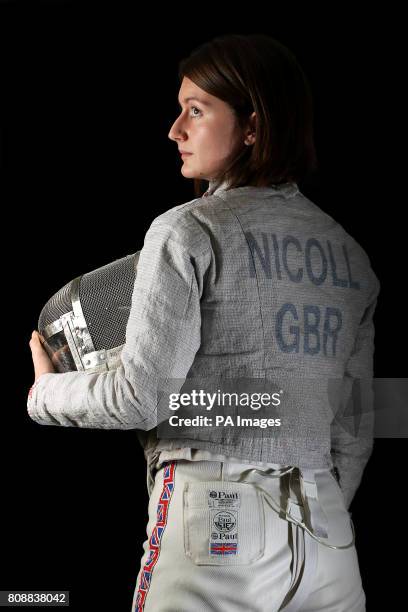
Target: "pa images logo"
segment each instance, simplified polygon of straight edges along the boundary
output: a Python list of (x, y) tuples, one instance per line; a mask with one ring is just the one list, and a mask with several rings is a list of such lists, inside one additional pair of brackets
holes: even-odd
[(227, 511), (221, 511), (216, 513), (213, 517), (213, 525), (220, 533), (224, 533), (232, 531), (236, 527), (237, 521), (236, 516), (234, 513)]

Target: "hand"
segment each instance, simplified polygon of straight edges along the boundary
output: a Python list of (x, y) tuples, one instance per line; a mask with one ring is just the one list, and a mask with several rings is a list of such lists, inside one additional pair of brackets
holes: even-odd
[(41, 341), (42, 337), (40, 335), (37, 331), (33, 331), (31, 339), (29, 345), (31, 350), (34, 367), (35, 375), (35, 383), (41, 375), (47, 373), (55, 373), (55, 369), (48, 355), (42, 345)]

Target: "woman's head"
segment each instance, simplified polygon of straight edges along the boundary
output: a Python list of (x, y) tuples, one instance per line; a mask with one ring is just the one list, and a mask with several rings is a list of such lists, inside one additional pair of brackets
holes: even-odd
[[(183, 157), (182, 175), (195, 179), (196, 193), (199, 196), (201, 180), (226, 181), (231, 188), (246, 185), (263, 186), (301, 180), (316, 169), (317, 162), (313, 136), (313, 107), (311, 91), (306, 77), (294, 56), (283, 44), (263, 34), (245, 35), (231, 34), (215, 38), (195, 49), (189, 57), (181, 61), (179, 67), (180, 89), (179, 94), (180, 114), (170, 129), (169, 138), (177, 142), (178, 149), (192, 153)], [(192, 96), (199, 100), (186, 100)]]
[[(239, 125), (233, 108), (221, 99), (206, 92), (187, 77), (184, 76), (179, 93), (179, 101), (182, 111), (170, 130), (169, 137), (177, 142), (179, 151), (185, 151), (189, 154), (183, 157), (183, 166), (181, 172), (187, 178), (197, 178), (203, 180), (215, 180), (224, 170), (231, 158), (240, 153), (245, 137)], [(247, 141), (254, 138), (248, 134)]]

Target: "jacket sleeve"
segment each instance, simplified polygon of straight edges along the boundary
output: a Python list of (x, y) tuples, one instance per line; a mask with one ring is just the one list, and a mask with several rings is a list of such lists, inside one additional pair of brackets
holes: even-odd
[(374, 327), (373, 318), (376, 307), (380, 284), (375, 276), (375, 287), (371, 294), (359, 326), (353, 350), (347, 362), (342, 383), (342, 392), (339, 410), (331, 424), (331, 449), (334, 466), (338, 470), (339, 481), (345, 500), (347, 510), (361, 482), (364, 469), (372, 453), (374, 436), (374, 402), (373, 383)]
[(205, 254), (192, 256), (186, 248), (175, 224), (163, 221), (164, 214), (154, 220), (147, 233), (139, 258), (131, 308), (126, 330), (126, 341), (121, 353), (121, 364), (117, 369), (99, 373), (74, 372), (42, 374), (30, 392), (27, 404), (28, 415), (39, 424), (110, 429), (138, 429), (147, 431), (157, 426), (157, 406), (160, 400), (159, 394), (160, 384), (169, 379), (185, 379), (200, 345), (200, 299), (202, 267), (206, 259)]

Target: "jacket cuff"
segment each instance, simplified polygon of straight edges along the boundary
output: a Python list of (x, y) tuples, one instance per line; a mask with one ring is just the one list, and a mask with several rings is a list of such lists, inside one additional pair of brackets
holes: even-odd
[(48, 374), (42, 374), (33, 384), (30, 388), (28, 393), (27, 400), (27, 412), (31, 419), (41, 424), (50, 424), (48, 420), (42, 419), (37, 410), (36, 409), (36, 390), (39, 384), (43, 377), (48, 376)]

